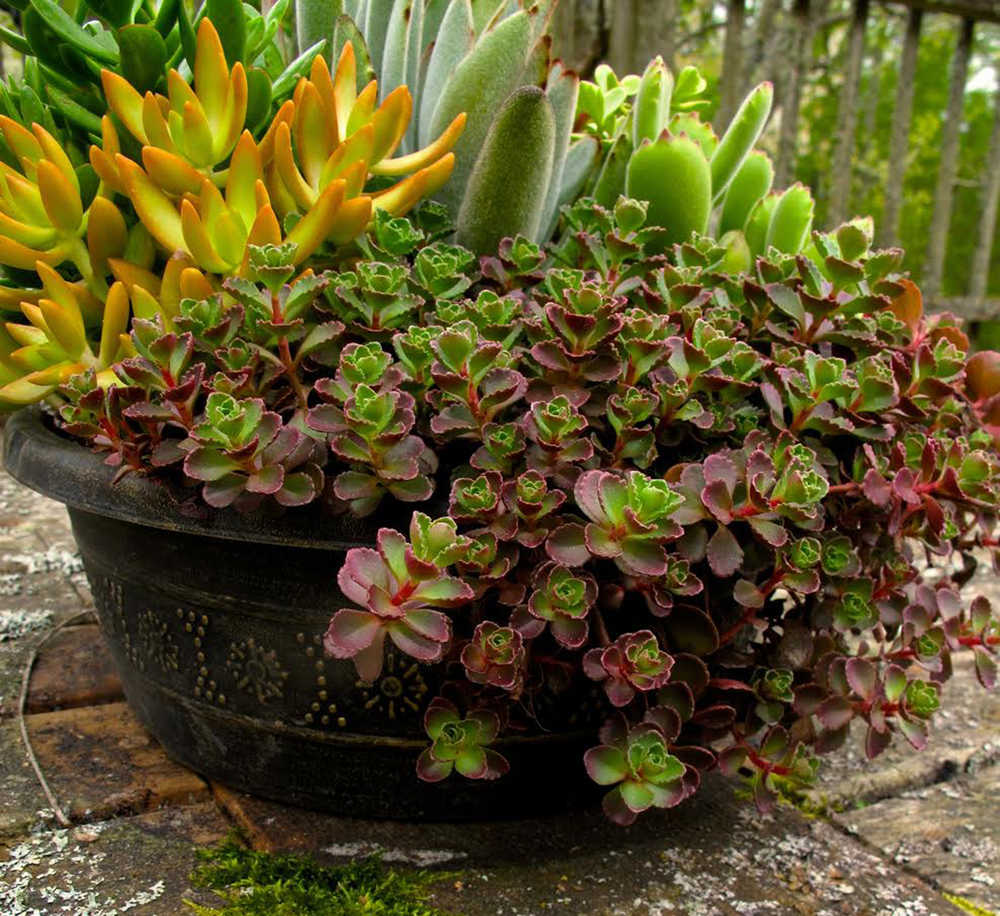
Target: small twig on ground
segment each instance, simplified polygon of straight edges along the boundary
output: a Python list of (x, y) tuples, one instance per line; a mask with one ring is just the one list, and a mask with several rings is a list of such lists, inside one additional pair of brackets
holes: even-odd
[(57, 633), (71, 624), (86, 622), (97, 622), (93, 610), (87, 610), (74, 615), (59, 624), (41, 638), (33, 648), (28, 658), (23, 671), (18, 707), (18, 725), (28, 759), (58, 823), (64, 827), (71, 827), (72, 823), (61, 808), (44, 775), (33, 751), (27, 729), (25, 714), (31, 673), (40, 651), (47, 642)]

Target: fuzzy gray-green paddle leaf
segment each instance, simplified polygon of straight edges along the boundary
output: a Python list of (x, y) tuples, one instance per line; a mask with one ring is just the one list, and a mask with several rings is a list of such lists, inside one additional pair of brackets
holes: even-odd
[(381, 73), (384, 49), (388, 30), (390, 17), (394, 6), (394, 0), (368, 0), (362, 30), (368, 42), (371, 64), (376, 73)]
[(551, 238), (557, 226), (562, 207), (578, 198), (592, 173), (598, 160), (600, 147), (596, 138), (585, 134), (573, 142), (568, 148), (563, 168), (555, 206), (549, 214), (549, 223), (542, 226), (541, 237), (544, 241)]
[(434, 110), (440, 97), (459, 64), (473, 48), (475, 41), (472, 12), (469, 0), (453, 0), (444, 15), (437, 33), (420, 94), (418, 116), (418, 145), (423, 148), (433, 139), (431, 129)]
[(467, 184), (489, 130), (504, 102), (520, 84), (524, 67), (531, 49), (531, 19), (525, 11), (519, 11), (482, 36), (473, 49), (460, 63), (447, 83), (435, 109), (430, 128), (430, 136), (437, 137), (461, 111), (467, 114), (466, 126), (454, 149), (456, 161), (452, 177), (434, 197), (447, 206), (454, 218), (460, 208)]
[[(566, 70), (560, 62), (556, 62), (551, 68), (546, 86), (546, 93), (552, 105), (555, 118), (555, 142), (551, 174), (549, 180), (542, 220), (542, 227), (547, 230), (550, 225), (554, 225), (557, 218), (560, 194), (577, 103), (579, 87), (579, 78), (575, 73)], [(548, 236), (546, 232), (539, 241), (545, 241)]]
[(551, 103), (545, 93), (537, 87), (522, 87), (514, 92), (505, 102), (488, 134), (470, 178), (457, 222), (457, 242), (480, 254), (494, 253), (503, 237), (522, 235), (536, 241), (540, 229), (555, 146), (555, 117)]
[(633, 152), (633, 147), (628, 135), (622, 132), (606, 155), (593, 187), (591, 195), (601, 206), (610, 209), (625, 191), (627, 167)]

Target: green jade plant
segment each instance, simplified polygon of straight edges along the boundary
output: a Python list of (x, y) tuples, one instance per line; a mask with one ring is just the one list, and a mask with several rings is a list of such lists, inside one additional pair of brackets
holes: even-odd
[[(901, 251), (872, 251), (870, 220), (811, 235), (798, 207), (774, 204), (761, 242), (752, 242), (770, 181), (750, 181), (763, 159), (752, 151), (771, 100), (766, 86), (753, 92), (719, 142), (694, 116), (702, 92), (696, 73), (684, 70), (674, 82), (659, 63), (620, 85), (607, 70), (579, 91), (575, 133), (557, 159), (569, 169), (573, 149), (589, 149), (582, 196), (570, 194), (551, 244), (511, 232), (492, 247), (465, 248), (442, 208), (425, 200), (447, 185), (467, 120), (460, 111), (421, 148), (404, 151), (418, 94), (358, 86), (368, 52), (345, 40), (335, 60), (318, 57), (259, 134), (248, 125), (246, 67), (230, 60), (209, 18), (199, 22), (191, 78), (175, 67), (145, 95), (114, 68), (101, 73), (110, 111), (88, 156), (100, 183), (91, 197), (53, 132), (6, 117), (0, 128), (17, 161), (0, 169), (0, 259), (23, 283), (7, 286), (0, 307), (20, 306), (0, 336), (0, 400), (12, 407), (44, 399), (59, 428), (102, 452), (119, 472), (171, 479), (180, 500), (249, 512), (267, 503), (369, 517), (404, 502), (414, 508), (407, 530), (382, 526), (374, 545), (350, 550), (336, 580), (344, 600), (324, 635), (327, 654), (353, 663), (362, 682), (378, 678), (388, 644), (423, 665), (441, 665), (446, 685), (426, 710), (428, 745), (414, 765), (423, 780), (499, 779), (508, 768), (496, 739), (549, 729), (553, 698), (592, 717), (596, 742), (579, 764), (606, 791), (604, 809), (617, 824), (688, 799), (713, 767), (743, 781), (761, 809), (813, 779), (818, 756), (839, 747), (856, 721), (872, 758), (897, 736), (922, 749), (956, 651), (970, 652), (983, 685), (995, 684), (1000, 624), (988, 601), (958, 597), (979, 563), (996, 560), (1000, 424), (1000, 354), (975, 353), (951, 316), (924, 316), (919, 291), (900, 271)], [(524, 18), (501, 4), (438, 4), (415, 48), (451, 15), (474, 14), (472, 56)], [(549, 89), (514, 81), (483, 136), (530, 125)], [(461, 199), (491, 187), (477, 159)], [(364, 22), (379, 22), (374, 4), (346, 6)], [(532, 180), (550, 189), (554, 150)], [(419, 109), (446, 110), (430, 99), (429, 63)]]

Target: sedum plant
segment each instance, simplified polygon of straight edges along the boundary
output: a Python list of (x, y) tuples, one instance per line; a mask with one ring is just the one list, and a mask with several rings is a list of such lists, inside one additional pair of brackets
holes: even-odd
[(862, 222), (812, 237), (817, 261), (772, 250), (748, 271), (732, 271), (728, 249), (706, 236), (668, 245), (642, 203), (622, 197), (611, 211), (586, 198), (567, 209), (564, 240), (546, 250), (518, 237), (481, 260), (434, 236), (418, 209), (410, 221), (378, 210), (360, 256), (300, 261), (294, 243), (249, 245), (246, 270), (233, 270), (218, 288), (193, 282), (175, 307), (135, 319), (110, 372), (93, 365), (59, 386), (62, 428), (104, 451), (121, 472), (166, 475), (195, 488), (210, 507), (250, 510), (269, 500), (368, 516), (400, 501), (415, 506), (407, 531), (383, 526), (373, 547), (350, 549), (336, 580), (344, 600), (324, 635), (327, 654), (353, 663), (362, 682), (380, 677), (387, 644), (421, 664), (445, 666), (445, 693), (426, 710), (428, 746), (415, 765), (422, 780), (501, 778), (507, 770), (502, 737), (550, 727), (547, 699), (594, 708), (595, 743), (579, 764), (604, 791), (607, 816), (625, 825), (645, 810), (675, 806), (698, 790), (703, 773), (716, 767), (740, 781), (762, 811), (812, 781), (819, 756), (840, 746), (857, 720), (870, 758), (898, 739), (923, 748), (956, 651), (971, 651), (984, 686), (995, 683), (1000, 623), (986, 599), (964, 602), (959, 591), (978, 563), (994, 556), (999, 466), (996, 449), (1000, 356), (968, 353), (968, 340), (949, 316), (925, 317), (917, 288), (899, 273), (900, 251), (873, 251)]
[[(110, 109), (87, 156), (97, 180), (90, 186), (51, 129), (5, 116), (0, 129), (14, 158), (0, 167), (0, 258), (13, 282), (0, 289), (0, 403), (12, 407), (45, 399), (57, 426), (100, 451), (119, 474), (155, 475), (215, 511), (267, 508), (397, 518), (401, 502), (412, 510), (409, 526), (382, 526), (373, 545), (351, 549), (331, 586), (343, 600), (325, 630), (324, 649), (370, 683), (380, 676), (388, 648), (441, 671), (442, 690), (424, 712), (428, 744), (415, 763), (415, 779), (502, 779), (504, 739), (561, 727), (556, 710), (569, 708), (595, 735), (579, 766), (603, 790), (605, 812), (618, 824), (689, 798), (714, 767), (737, 779), (762, 811), (813, 779), (818, 757), (841, 745), (856, 722), (870, 758), (898, 739), (923, 748), (956, 652), (971, 652), (982, 684), (995, 684), (1000, 621), (988, 601), (960, 594), (979, 563), (995, 561), (1000, 458), (1000, 354), (975, 353), (951, 316), (924, 316), (919, 290), (900, 272), (901, 251), (873, 251), (870, 220), (811, 235), (783, 196), (767, 214), (768, 168), (752, 149), (770, 103), (766, 89), (754, 93), (720, 141), (694, 117), (702, 98), (696, 71), (672, 77), (657, 61), (640, 77), (618, 81), (605, 69), (580, 90), (573, 146), (546, 88), (517, 76), (500, 98), (460, 199), (492, 206), (523, 193), (500, 153), (512, 135), (550, 150), (527, 180), (533, 204), (550, 196), (553, 165), (601, 163), (585, 197), (570, 192), (554, 243), (539, 246), (541, 217), (522, 233), (500, 221), (467, 248), (471, 222), (423, 199), (445, 188), (475, 114), (427, 102), (436, 44), (417, 89), (364, 81), (369, 59), (384, 78), (402, 35), (422, 50), (448, 16), (473, 16), (470, 42), (446, 86), (500, 36), (541, 14), (502, 3), (418, 4), (427, 32), (393, 22), (379, 57), (342, 20), (300, 3), (299, 42), (334, 28), (331, 57), (310, 57), (290, 96), (257, 128), (250, 117), (250, 73), (207, 16), (196, 27), (190, 79), (180, 63), (144, 89), (110, 66), (100, 74)], [(347, 9), (370, 25), (389, 4), (352, 4)], [(757, 214), (767, 213), (763, 244), (755, 241)], [(432, 106), (430, 135), (418, 113)]]

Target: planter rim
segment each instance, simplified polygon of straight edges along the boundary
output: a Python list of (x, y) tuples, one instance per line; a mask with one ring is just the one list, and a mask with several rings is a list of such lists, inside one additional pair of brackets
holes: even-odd
[(129, 474), (114, 482), (116, 469), (106, 464), (102, 454), (55, 430), (39, 406), (25, 407), (9, 417), (3, 429), (3, 461), (8, 472), (21, 484), (76, 509), (140, 525), (174, 532), (225, 539), (340, 552), (358, 546), (372, 546), (379, 527), (407, 528), (411, 512), (404, 507), (363, 519), (323, 512), (321, 501), (291, 510), (269, 505), (245, 514), (232, 509), (212, 509), (199, 501), (196, 488), (186, 488), (170, 481)]

